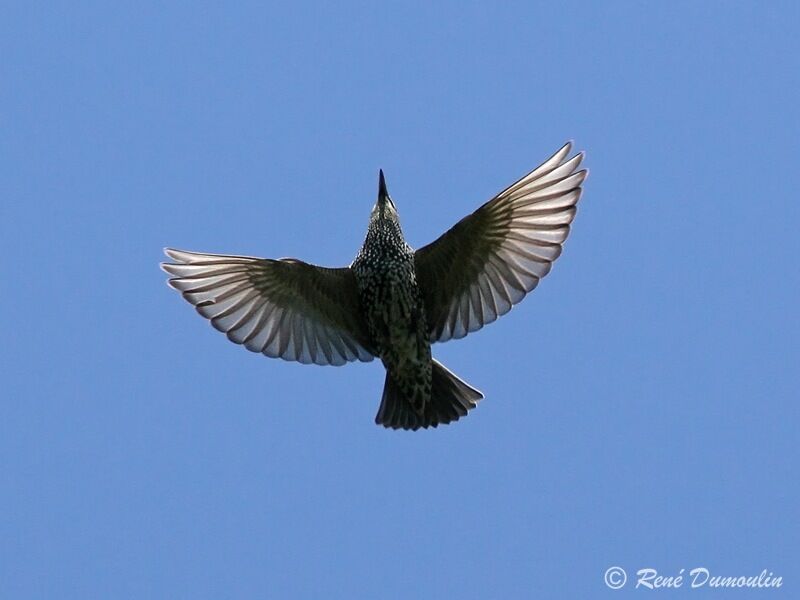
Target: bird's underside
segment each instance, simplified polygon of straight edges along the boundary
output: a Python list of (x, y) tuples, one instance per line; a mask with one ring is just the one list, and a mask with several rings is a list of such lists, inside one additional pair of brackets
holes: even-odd
[(571, 146), (568, 142), (548, 160), (466, 217), (432, 243), (414, 252), (404, 241), (394, 204), (386, 190), (382, 174), (379, 198), (373, 210), (365, 243), (351, 267), (331, 268), (315, 266), (296, 259), (269, 259), (165, 249), (172, 262), (161, 265), (170, 276), (169, 284), (232, 341), (267, 356), (309, 364), (338, 365), (380, 357), (388, 373), (376, 422), (387, 427), (416, 430), (456, 421), (477, 405), (483, 395), (430, 357), (430, 344), (461, 338), (504, 315), (540, 282), (559, 255), (573, 218), (587, 171), (579, 169), (584, 153), (568, 158)]

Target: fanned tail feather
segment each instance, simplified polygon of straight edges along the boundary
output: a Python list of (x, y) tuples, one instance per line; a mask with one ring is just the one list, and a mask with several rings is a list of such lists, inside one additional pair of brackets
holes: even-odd
[(412, 406), (402, 395), (399, 389), (387, 371), (381, 404), (375, 420), (377, 424), (394, 429), (416, 430), (420, 428), (436, 427), (440, 424), (447, 424), (467, 415), (468, 411), (474, 408), (483, 397), (482, 393), (459, 378), (440, 363), (434, 359), (432, 371), (432, 391), (431, 400), (426, 406), (422, 414), (417, 413)]

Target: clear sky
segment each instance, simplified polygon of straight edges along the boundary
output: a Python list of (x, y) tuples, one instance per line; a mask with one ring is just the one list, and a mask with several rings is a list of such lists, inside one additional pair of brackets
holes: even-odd
[[(796, 2), (541, 3), (198, 3), (7, 3), (0, 19), (0, 248), (2, 252), (0, 434), (0, 598), (592, 598), (645, 593), (607, 589), (602, 574), (613, 564), (632, 572), (650, 566), (669, 576), (698, 566), (731, 577), (772, 571), (786, 583), (764, 597), (800, 597), (800, 520), (798, 431), (800, 388), (800, 235), (796, 177), (800, 134), (800, 11)], [(327, 266), (349, 265), (363, 239), (382, 167), (411, 245), (424, 245), (569, 140), (585, 151), (590, 174), (566, 251), (539, 288), (507, 316), (463, 340), (434, 347), (434, 356), (487, 395), (483, 404), (457, 425), (412, 434), (374, 426), (384, 375), (379, 363), (317, 368), (264, 358), (224, 340), (163, 282), (162, 246), (273, 257), (293, 256)]]

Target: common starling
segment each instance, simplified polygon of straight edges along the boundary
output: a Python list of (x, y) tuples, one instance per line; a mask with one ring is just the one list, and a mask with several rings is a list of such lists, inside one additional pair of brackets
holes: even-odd
[(584, 153), (568, 158), (572, 143), (567, 143), (545, 162), (466, 217), (432, 243), (415, 251), (404, 240), (397, 212), (380, 171), (378, 199), (373, 207), (364, 243), (350, 267), (330, 268), (315, 266), (293, 258), (266, 259), (165, 249), (165, 254), (175, 262), (162, 264), (172, 286), (223, 334), (254, 352), (308, 364), (340, 365), (357, 360), (367, 362), (379, 356), (386, 370), (385, 388), (375, 422), (389, 428), (415, 430), (456, 421), (477, 405), (484, 396), (431, 357), (431, 343), (459, 339), (504, 315), (540, 282), (562, 251), (587, 172), (579, 169)]

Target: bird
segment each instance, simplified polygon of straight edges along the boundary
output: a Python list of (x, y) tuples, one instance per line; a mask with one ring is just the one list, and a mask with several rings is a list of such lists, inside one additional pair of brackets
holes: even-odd
[(386, 372), (382, 399), (374, 422), (387, 428), (417, 431), (454, 422), (467, 415), (485, 396), (432, 357), (431, 344), (465, 337), (509, 312), (548, 274), (567, 237), (588, 171), (580, 168), (585, 152), (570, 156), (573, 142), (567, 142), (551, 157), (464, 218), (430, 244), (415, 250), (405, 240), (396, 207), (387, 187), (383, 171), (379, 171), (378, 198), (371, 212), (365, 240), (350, 266), (335, 268), (318, 266), (293, 258), (275, 259), (163, 249), (170, 261), (160, 265), (169, 276), (168, 283), (230, 340), (254, 352), (304, 364), (337, 365), (380, 358)]

